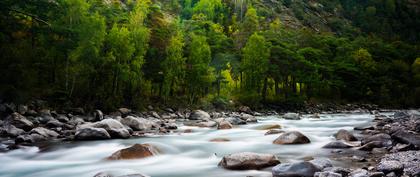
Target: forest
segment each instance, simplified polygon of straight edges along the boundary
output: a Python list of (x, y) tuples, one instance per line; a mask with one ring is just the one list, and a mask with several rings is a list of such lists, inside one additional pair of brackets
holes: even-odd
[(420, 3), (408, 0), (252, 0), (21, 0), (1, 0), (0, 5), (0, 95), (1, 101), (24, 102), (33, 99), (47, 100), (53, 107), (63, 107), (78, 106), (108, 110), (123, 106), (142, 109), (149, 105), (212, 107), (224, 109), (236, 104), (258, 107), (269, 105), (333, 102), (348, 103), (360, 102), (392, 107), (420, 107)]

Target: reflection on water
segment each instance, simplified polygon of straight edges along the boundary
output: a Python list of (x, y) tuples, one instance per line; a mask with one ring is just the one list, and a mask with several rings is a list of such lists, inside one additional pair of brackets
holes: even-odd
[[(45, 152), (39, 152), (38, 148), (20, 149), (0, 154), (0, 177), (91, 177), (102, 171), (111, 171), (116, 174), (142, 173), (155, 177), (217, 177), (271, 176), (270, 169), (259, 171), (254, 170), (246, 171), (230, 171), (219, 168), (217, 164), (224, 155), (237, 152), (249, 152), (270, 153), (278, 155), (281, 162), (288, 162), (297, 161), (309, 156), (316, 157), (326, 156), (329, 151), (320, 148), (325, 144), (333, 140), (333, 134), (340, 129), (352, 130), (356, 126), (368, 125), (374, 117), (368, 114), (321, 114), (321, 119), (283, 120), (275, 116), (259, 117), (259, 123), (240, 126), (229, 130), (220, 130), (182, 126), (180, 129), (193, 129), (193, 133), (177, 134), (122, 140), (93, 141), (89, 142), (79, 142), (56, 145)], [(165, 154), (140, 160), (118, 161), (103, 161), (103, 159), (120, 149), (136, 143), (149, 143), (157, 146)], [(283, 130), (298, 130), (309, 137), (312, 143), (303, 145), (275, 145), (271, 143), (278, 135), (263, 136), (266, 130), (258, 130), (257, 126), (265, 125), (280, 124)], [(231, 142), (208, 142), (215, 138), (229, 138)]]

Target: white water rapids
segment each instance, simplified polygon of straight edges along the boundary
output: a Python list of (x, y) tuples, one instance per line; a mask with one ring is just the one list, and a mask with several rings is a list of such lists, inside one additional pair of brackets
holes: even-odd
[[(231, 153), (244, 152), (270, 153), (277, 155), (282, 163), (300, 161), (305, 157), (325, 157), (331, 150), (320, 148), (334, 139), (333, 134), (340, 129), (352, 130), (356, 126), (364, 126), (371, 123), (373, 116), (366, 113), (353, 113), (351, 114), (322, 114), (320, 119), (303, 118), (302, 120), (284, 120), (277, 116), (259, 117), (259, 123), (239, 126), (232, 129), (226, 130), (180, 126), (179, 129), (193, 129), (193, 133), (176, 133), (167, 135), (128, 139), (124, 140), (115, 140), (63, 143), (54, 145), (46, 151), (41, 152), (35, 147), (10, 151), (6, 153), (0, 153), (0, 177), (93, 177), (97, 172), (109, 171), (119, 175), (139, 173), (155, 177), (220, 177), (271, 176), (270, 168), (260, 171), (255, 170), (243, 171), (230, 171), (217, 166), (223, 156)], [(148, 158), (136, 160), (108, 161), (102, 160), (118, 150), (130, 146), (136, 143), (147, 143), (155, 145), (161, 150), (163, 154)], [(312, 143), (301, 145), (276, 145), (271, 142), (280, 135), (263, 135), (268, 130), (259, 130), (255, 127), (267, 124), (280, 124), (283, 130), (297, 130), (309, 137)], [(209, 142), (215, 138), (228, 138), (231, 142)]]

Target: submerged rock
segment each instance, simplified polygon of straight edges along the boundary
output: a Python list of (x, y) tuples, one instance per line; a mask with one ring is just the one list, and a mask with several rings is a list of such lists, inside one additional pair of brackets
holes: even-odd
[(280, 129), (282, 128), (281, 125), (277, 124), (267, 124), (265, 125), (261, 125), (256, 127), (255, 129), (260, 130), (267, 130), (276, 129)]
[(272, 173), (273, 177), (313, 177), (316, 172), (320, 172), (321, 170), (319, 167), (310, 162), (295, 162), (297, 163), (292, 163), (280, 164), (272, 168)]
[(154, 146), (149, 144), (136, 144), (132, 146), (124, 149), (122, 149), (114, 153), (109, 157), (108, 156), (107, 160), (121, 160), (138, 159), (156, 155), (159, 154), (159, 150)]
[(226, 138), (213, 138), (215, 139), (211, 139), (210, 142), (229, 142), (230, 140)]
[(236, 170), (245, 170), (256, 169), (260, 169), (276, 165), (280, 163), (280, 161), (274, 155), (268, 154), (264, 154), (248, 152), (243, 152), (241, 153), (237, 153), (228, 155), (223, 157), (219, 164), (219, 166), (221, 166), (227, 169)]
[(287, 132), (282, 134), (276, 139), (272, 142), (275, 144), (305, 144), (310, 143), (310, 140), (306, 136), (301, 133), (297, 131), (290, 131), (292, 132)]
[(270, 129), (272, 130), (268, 130), (264, 135), (270, 135), (284, 133), (285, 131), (277, 129)]
[(342, 129), (338, 131), (334, 136), (335, 136), (337, 140), (353, 141), (357, 141), (358, 140), (353, 134), (346, 130)]

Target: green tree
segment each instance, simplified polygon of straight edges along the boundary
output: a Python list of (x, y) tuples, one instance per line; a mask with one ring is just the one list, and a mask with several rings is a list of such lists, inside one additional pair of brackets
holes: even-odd
[(164, 78), (163, 89), (163, 93), (166, 99), (169, 99), (166, 97), (173, 95), (174, 92), (179, 89), (184, 85), (182, 85), (185, 75), (185, 70), (186, 60), (183, 55), (184, 41), (183, 31), (178, 30), (174, 36), (173, 35), (169, 41), (169, 44), (166, 50), (166, 58), (162, 64)]
[(189, 93), (190, 103), (192, 103), (196, 101), (198, 97), (203, 95), (207, 92), (209, 87), (211, 83), (215, 80), (213, 72), (213, 68), (209, 67), (211, 59), (211, 52), (210, 47), (207, 42), (206, 37), (193, 34), (191, 34), (191, 42), (189, 45), (189, 54), (187, 62), (187, 74), (186, 78), (188, 85), (188, 89)]
[(242, 88), (245, 93), (249, 93), (253, 94), (258, 93), (262, 91), (261, 85), (267, 77), (267, 72), (269, 68), (270, 47), (270, 43), (266, 41), (264, 37), (254, 33), (249, 39), (246, 45), (243, 49), (243, 56), (241, 64), (241, 69), (243, 73)]

